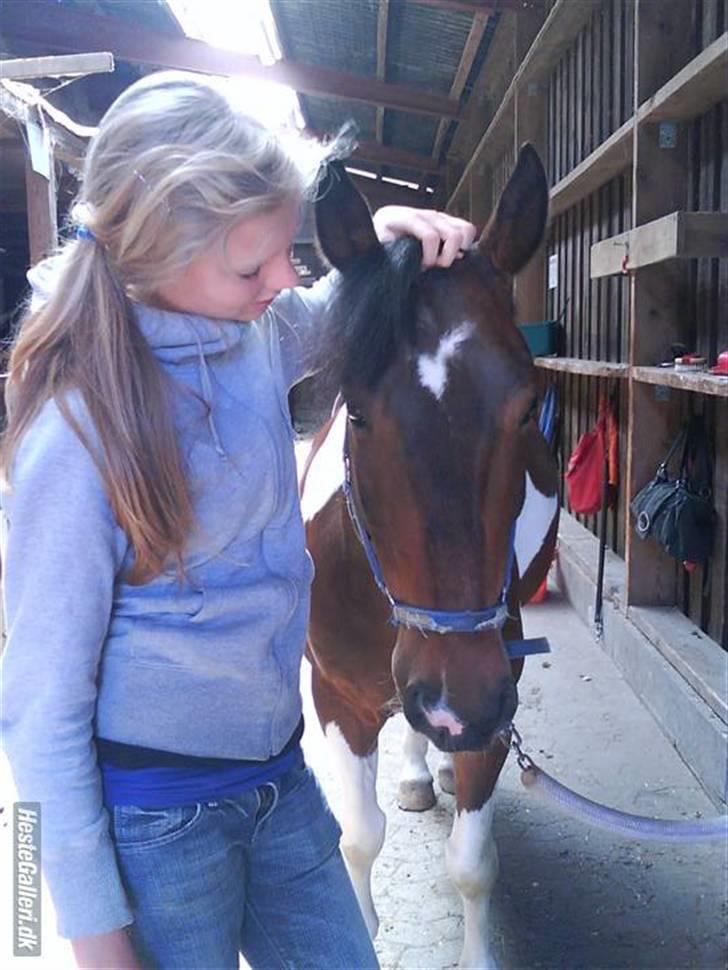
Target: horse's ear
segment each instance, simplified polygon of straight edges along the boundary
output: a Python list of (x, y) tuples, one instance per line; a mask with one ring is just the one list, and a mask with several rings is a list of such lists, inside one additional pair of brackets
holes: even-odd
[(370, 211), (365, 200), (349, 178), (341, 161), (331, 161), (327, 166), (319, 186), (315, 208), (316, 226), (319, 245), (326, 259), (337, 269), (342, 270), (353, 260), (380, 245), (375, 232)]
[(531, 144), (527, 143), (521, 147), (516, 166), (478, 243), (479, 250), (490, 258), (494, 264), (507, 273), (514, 275), (524, 267), (536, 251), (543, 237), (547, 219), (549, 195), (547, 179), (540, 157)]

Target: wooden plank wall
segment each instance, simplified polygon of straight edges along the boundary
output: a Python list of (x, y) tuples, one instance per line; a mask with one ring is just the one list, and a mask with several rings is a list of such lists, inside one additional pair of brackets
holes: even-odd
[[(556, 184), (632, 115), (633, 61), (633, 12), (630, 0), (609, 0), (597, 13), (556, 66), (548, 86), (547, 169), (551, 186)], [(631, 174), (616, 178), (552, 221), (547, 255), (558, 257), (558, 287), (547, 292), (548, 317), (555, 318), (564, 312), (564, 331), (561, 352), (565, 356), (619, 362), (628, 360), (629, 288), (627, 277), (589, 280), (590, 244), (631, 227)], [(557, 382), (562, 413), (560, 445), (564, 466), (579, 437), (595, 423), (600, 397), (615, 392), (619, 420), (621, 454), (626, 454), (626, 387), (623, 382), (572, 375), (551, 376)], [(610, 547), (623, 557), (625, 530), (623, 503), (617, 502), (609, 517), (608, 540)], [(597, 516), (576, 516), (588, 529), (597, 532)]]
[[(607, 0), (554, 68), (548, 87), (547, 168), (551, 186), (564, 177), (634, 113), (634, 7), (631, 0)], [(558, 286), (547, 294), (547, 314), (554, 319), (566, 308), (562, 355), (587, 359), (627, 362), (629, 354), (629, 282), (627, 276), (589, 280), (589, 251), (592, 243), (631, 228), (632, 173), (624, 173), (555, 219), (551, 227), (547, 255), (558, 257)], [(726, 622), (728, 575), (728, 401), (674, 390), (683, 416), (697, 410), (705, 414), (715, 453), (715, 493), (720, 515), (714, 555), (706, 577), (701, 568), (689, 575), (678, 565), (680, 608), (716, 641), (728, 647), (728, 626)], [(689, 126), (690, 154), (688, 177), (690, 209), (706, 211), (728, 211), (728, 99)], [(685, 342), (713, 358), (720, 349), (728, 349), (728, 262), (711, 259), (691, 261), (689, 309), (685, 325)], [(556, 382), (562, 414), (560, 445), (564, 467), (580, 435), (594, 425), (600, 396), (615, 390), (619, 415), (621, 468), (626, 454), (627, 382), (547, 372), (543, 380)], [(725, 30), (728, 0), (693, 0), (694, 51), (695, 55)], [(624, 494), (609, 515), (608, 545), (624, 557), (626, 531), (631, 525), (625, 518)], [(508, 166), (493, 166), (494, 186), (505, 179)], [(577, 516), (590, 531), (597, 533), (597, 516)]]
[[(680, 571), (679, 590), (682, 610), (718, 642), (728, 645), (728, 541), (726, 525), (728, 518), (728, 401), (691, 394), (680, 394), (681, 414), (702, 413), (710, 430), (714, 448), (714, 494), (719, 516), (714, 555), (708, 567), (707, 577), (702, 567), (691, 574)], [(689, 125), (688, 208), (697, 211), (728, 211), (728, 98)], [(691, 260), (688, 317), (686, 324), (686, 343), (714, 360), (719, 350), (728, 350), (728, 261), (715, 259)], [(726, 1), (722, 0), (699, 0), (695, 3), (693, 53), (697, 54), (726, 30)]]

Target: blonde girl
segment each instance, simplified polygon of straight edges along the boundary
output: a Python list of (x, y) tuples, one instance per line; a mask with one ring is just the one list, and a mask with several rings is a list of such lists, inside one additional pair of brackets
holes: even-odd
[[(31, 273), (36, 291), (12, 349), (7, 390), (7, 426), (2, 443), (3, 578), (8, 637), (2, 668), (3, 737), (20, 798), (41, 804), (44, 872), (53, 896), (60, 935), (70, 938), (81, 967), (236, 968), (241, 951), (253, 967), (369, 967), (377, 964), (338, 849), (339, 828), (301, 754), (300, 670), (312, 574), (299, 509), (288, 396), (291, 387), (321, 366), (320, 317), (330, 282), (302, 291), (289, 257), (303, 202), (315, 186), (318, 164), (305, 164), (270, 131), (234, 109), (219, 89), (195, 76), (163, 73), (144, 78), (125, 91), (107, 112), (89, 148), (77, 213), (77, 231), (58, 257)], [(375, 217), (380, 239), (411, 233), (423, 241), (424, 265), (447, 265), (473, 240), (473, 226), (433, 212), (389, 207)]]

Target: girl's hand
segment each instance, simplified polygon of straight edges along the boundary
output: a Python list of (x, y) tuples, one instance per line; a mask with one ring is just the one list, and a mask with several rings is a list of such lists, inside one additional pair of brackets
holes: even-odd
[(142, 970), (142, 966), (136, 956), (129, 936), (125, 928), (73, 940), (71, 942), (77, 966), (82, 970)]
[(420, 240), (423, 251), (422, 269), (433, 267), (447, 268), (473, 244), (476, 234), (476, 227), (468, 221), (433, 210), (411, 208), (404, 206), (385, 206), (377, 211), (373, 217), (375, 231), (380, 242), (388, 242), (404, 235), (410, 235)]

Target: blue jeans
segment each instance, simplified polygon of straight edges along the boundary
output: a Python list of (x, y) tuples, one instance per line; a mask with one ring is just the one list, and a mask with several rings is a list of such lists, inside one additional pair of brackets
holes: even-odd
[(320, 970), (355, 970), (379, 966), (339, 850), (340, 830), (310, 769), (301, 764), (278, 779), (237, 797), (159, 810), (117, 805), (113, 810), (112, 829), (120, 870), (136, 920), (129, 930), (137, 955), (145, 968), (212, 970), (237, 970), (240, 950), (253, 968), (316, 968)]

